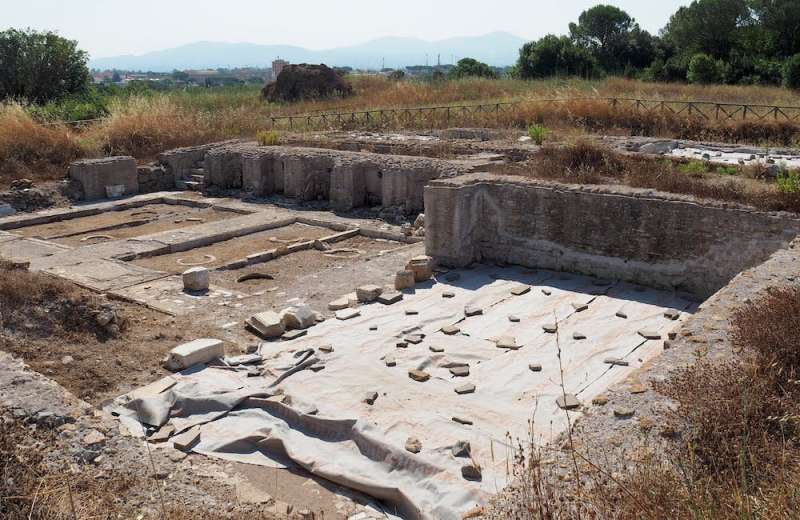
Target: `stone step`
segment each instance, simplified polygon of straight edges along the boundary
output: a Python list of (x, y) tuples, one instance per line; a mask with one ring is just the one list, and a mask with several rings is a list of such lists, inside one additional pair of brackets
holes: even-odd
[(192, 181), (199, 182), (204, 184), (206, 179), (204, 175), (194, 174), (190, 176)]
[(190, 172), (193, 176), (196, 175), (200, 175), (205, 176), (206, 170), (203, 168), (194, 168), (190, 170)]
[(176, 188), (183, 190), (195, 191), (199, 191), (203, 188), (203, 183), (198, 182), (194, 181), (176, 181)]

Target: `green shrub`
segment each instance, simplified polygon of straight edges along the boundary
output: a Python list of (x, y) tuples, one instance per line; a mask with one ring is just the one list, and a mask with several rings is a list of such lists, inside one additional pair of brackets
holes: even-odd
[(259, 131), (256, 136), (257, 141), (260, 146), (275, 146), (279, 144), (280, 138), (278, 132), (274, 131)]
[(707, 54), (700, 53), (693, 56), (689, 63), (687, 78), (689, 82), (697, 84), (704, 84), (719, 83), (721, 80), (720, 68), (715, 60)]
[(547, 138), (549, 133), (548, 129), (541, 124), (537, 124), (529, 126), (528, 130), (528, 134), (535, 144), (541, 146)]
[(795, 89), (800, 89), (800, 54), (796, 54), (787, 60), (784, 65), (783, 72), (783, 83), (785, 87)]
[(800, 189), (800, 173), (794, 170), (789, 170), (784, 167), (778, 175), (776, 179), (779, 191), (783, 193), (797, 193)]

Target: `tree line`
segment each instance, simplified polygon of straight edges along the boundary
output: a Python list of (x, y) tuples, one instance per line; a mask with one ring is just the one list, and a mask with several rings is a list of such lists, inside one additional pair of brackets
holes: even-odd
[(510, 75), (524, 79), (531, 79), (558, 76), (578, 76), (589, 78), (616, 75), (652, 81), (686, 81), (700, 83), (784, 85), (800, 89), (800, 0), (695, 0), (689, 5), (678, 9), (658, 35), (653, 35), (640, 27), (636, 20), (623, 10), (611, 5), (598, 5), (583, 12), (576, 23), (570, 23), (567, 35), (549, 35), (524, 45)]

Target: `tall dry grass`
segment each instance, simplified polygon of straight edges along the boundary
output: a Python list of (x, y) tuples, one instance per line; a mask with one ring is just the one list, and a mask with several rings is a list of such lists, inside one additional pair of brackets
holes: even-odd
[(8, 104), (0, 104), (0, 187), (13, 180), (26, 177), (40, 179), (54, 179), (64, 175), (64, 170), (69, 163), (87, 154), (87, 150), (82, 146), (78, 137), (64, 127), (42, 125), (34, 121), (20, 104), (12, 103)]
[[(656, 136), (764, 144), (795, 145), (800, 139), (800, 122), (760, 121), (706, 121), (701, 118), (658, 113), (643, 113), (624, 108), (613, 109), (604, 99), (610, 96), (661, 99), (697, 99), (800, 106), (800, 93), (772, 87), (698, 86), (648, 83), (615, 78), (599, 81), (556, 79), (535, 81), (468, 79), (435, 83), (416, 81), (394, 82), (382, 77), (357, 77), (351, 78), (356, 95), (346, 98), (308, 100), (290, 104), (270, 104), (262, 101), (256, 87), (237, 87), (217, 89), (194, 89), (114, 99), (109, 105), (110, 117), (101, 123), (83, 127), (37, 124), (20, 105), (10, 104), (0, 107), (0, 186), (22, 176), (42, 180), (60, 177), (69, 162), (79, 157), (118, 154), (132, 155), (141, 160), (148, 160), (165, 149), (239, 137), (250, 138), (270, 125), (270, 118), (288, 115), (356, 111), (384, 108), (457, 105), (518, 100), (521, 104), (512, 110), (466, 113), (454, 110), (447, 118), (443, 112), (365, 121), (318, 124), (309, 128), (293, 126), (293, 130), (362, 129), (393, 131), (469, 126), (523, 129), (535, 121), (565, 133), (598, 133)], [(572, 98), (568, 103), (547, 103), (542, 99)]]

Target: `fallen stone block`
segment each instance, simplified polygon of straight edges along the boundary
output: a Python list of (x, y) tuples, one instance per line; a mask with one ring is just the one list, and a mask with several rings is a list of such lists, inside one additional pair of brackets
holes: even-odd
[(183, 370), (197, 364), (206, 363), (224, 357), (224, 345), (222, 341), (216, 339), (204, 338), (179, 345), (171, 350), (164, 362), (164, 367), (169, 370), (174, 371), (178, 371)]
[(338, 311), (350, 307), (350, 300), (346, 295), (333, 301), (328, 304), (329, 310), (334, 311)]
[(483, 314), (483, 310), (481, 308), (473, 306), (467, 306), (464, 310), (465, 316), (469, 317), (481, 315)]
[(431, 257), (425, 255), (412, 258), (406, 266), (405, 269), (414, 273), (414, 278), (417, 283), (429, 280), (433, 275), (433, 261)]
[(194, 427), (172, 438), (173, 448), (183, 451), (190, 451), (200, 440), (200, 428)]
[(462, 476), (465, 480), (474, 481), (482, 481), (482, 471), (479, 465), (473, 463), (463, 465), (461, 470)]
[(516, 286), (511, 289), (511, 294), (515, 296), (520, 296), (528, 293), (531, 291), (531, 287), (528, 285), (521, 284)]
[(450, 325), (442, 327), (441, 332), (446, 335), (455, 335), (460, 333), (460, 328), (457, 326), (453, 325)]
[(471, 383), (468, 383), (458, 387), (455, 389), (455, 393), (459, 395), (465, 395), (474, 393), (476, 389), (475, 385)]
[(431, 352), (436, 353), (441, 353), (445, 352), (445, 349), (441, 347), (437, 346), (430, 346), (429, 349)]
[(316, 313), (307, 305), (299, 302), (281, 311), (280, 315), (282, 323), (286, 329), (306, 329), (316, 324)]
[(381, 294), (377, 299), (378, 302), (384, 305), (391, 305), (399, 302), (403, 300), (403, 293), (396, 291), (393, 291)]
[(468, 377), (470, 373), (470, 367), (467, 365), (461, 365), (459, 366), (454, 366), (449, 369), (450, 373), (455, 377)]
[(409, 437), (405, 443), (405, 449), (410, 452), (416, 454), (420, 453), (422, 448), (422, 444), (420, 440), (413, 437)]
[(297, 339), (306, 335), (308, 331), (307, 330), (294, 329), (286, 332), (280, 337), (284, 341), (291, 341)]
[(210, 278), (210, 273), (208, 269), (203, 267), (193, 267), (183, 272), (182, 276), (183, 286), (185, 291), (196, 292), (203, 292), (209, 290)]
[(375, 285), (366, 285), (360, 287), (356, 289), (357, 300), (361, 303), (370, 303), (376, 301), (383, 291), (383, 288), (379, 286)]
[(567, 410), (573, 410), (578, 408), (582, 405), (574, 394), (567, 394), (565, 395), (561, 395), (557, 398), (556, 403), (559, 408)]
[(399, 291), (413, 288), (416, 282), (415, 279), (415, 273), (411, 270), (403, 270), (397, 272), (395, 276), (395, 289)]
[(266, 311), (250, 317), (246, 322), (260, 337), (267, 339), (280, 337), (285, 331), (285, 326), (281, 316), (277, 313), (273, 311)]
[(360, 310), (356, 309), (349, 308), (347, 309), (340, 310), (336, 312), (336, 318), (343, 321), (355, 318), (355, 317), (360, 316)]
[(542, 365), (540, 364), (529, 364), (529, 369), (534, 372), (541, 372), (542, 370)]
[(415, 381), (420, 382), (427, 382), (430, 378), (430, 374), (421, 370), (412, 369), (408, 373), (409, 377)]
[(640, 330), (638, 333), (639, 335), (648, 340), (657, 340), (661, 339), (661, 334), (655, 331), (649, 330)]
[(497, 339), (496, 345), (498, 348), (510, 350), (519, 350), (520, 346), (516, 343), (516, 339), (514, 337), (506, 336), (505, 337), (501, 337)]

